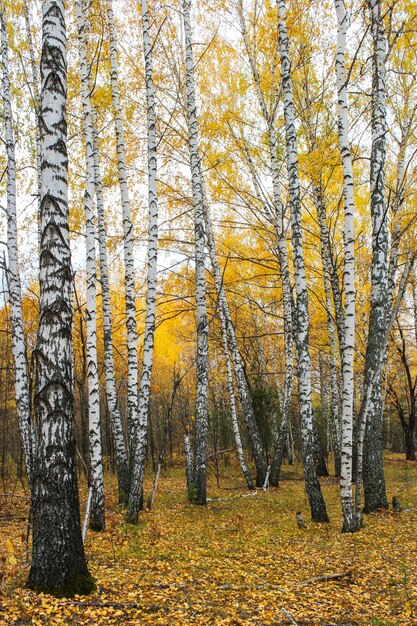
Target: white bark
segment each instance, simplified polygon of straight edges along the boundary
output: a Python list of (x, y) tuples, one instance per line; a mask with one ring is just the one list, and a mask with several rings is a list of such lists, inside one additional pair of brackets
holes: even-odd
[[(358, 443), (357, 477), (356, 488), (356, 515), (359, 524), (361, 519), (360, 492), (360, 483), (365, 477), (365, 511), (388, 507), (382, 462), (382, 444), (380, 439), (382, 402), (382, 371), (385, 348), (384, 343), (387, 330), (388, 264), (388, 247), (389, 243), (388, 220), (385, 197), (385, 169), (387, 124), (386, 113), (386, 72), (385, 65), (387, 50), (387, 44), (381, 12), (380, 0), (368, 0), (368, 7), (371, 19), (371, 31), (373, 42), (373, 58), (371, 130), (372, 134), (370, 177), (372, 233), (371, 304), (370, 310), (362, 406), (360, 413), (359, 441), (363, 442), (367, 430), (368, 451), (364, 459), (363, 445)], [(363, 475), (363, 468), (367, 471)]]
[(133, 522), (137, 521), (143, 489), (144, 470), (147, 450), (147, 438), (151, 377), (153, 361), (157, 278), (158, 226), (157, 181), (157, 143), (155, 121), (155, 98), (153, 78), (152, 45), (150, 37), (149, 13), (147, 0), (141, 0), (143, 38), (147, 103), (148, 145), (148, 193), (149, 213), (147, 263), (147, 280), (145, 326), (142, 367), (139, 398), (137, 442), (132, 471), (132, 481), (129, 500), (129, 516)]
[(354, 346), (355, 324), (355, 291), (354, 218), (355, 211), (353, 193), (353, 176), (352, 163), (348, 133), (348, 108), (345, 63), (346, 37), (348, 22), (348, 17), (343, 0), (335, 0), (335, 5), (338, 28), (336, 63), (336, 72), (338, 96), (338, 117), (339, 139), (342, 161), (344, 187), (344, 288), (345, 296), (344, 319), (344, 343), (342, 347), (342, 365), (343, 385), (342, 408), (342, 435), (340, 487), (343, 523), (343, 530), (347, 532), (353, 532), (359, 529), (354, 512), (352, 485), (353, 408), (354, 388)]
[(96, 193), (100, 270), (101, 293), (102, 297), (103, 323), (104, 355), (106, 383), (106, 394), (110, 415), (116, 458), (118, 480), (119, 502), (126, 502), (129, 494), (130, 484), (129, 467), (126, 446), (117, 395), (114, 366), (112, 321), (110, 291), (107, 257), (107, 241), (105, 221), (103, 191), (99, 159), (96, 117), (93, 105), (92, 108), (93, 136), (94, 176)]
[[(384, 363), (384, 351), (380, 350), (377, 354), (373, 369), (373, 373), (365, 389), (361, 404), (358, 422), (358, 426), (357, 457), (358, 455), (355, 500), (355, 513), (358, 520), (360, 526), (362, 521), (361, 498), (362, 474), (363, 450), (366, 424), (373, 402), (372, 396), (375, 384), (379, 383)], [(388, 318), (383, 341), (388, 342), (389, 336), (394, 322), (398, 314), (400, 305), (405, 293), (406, 287), (416, 259), (416, 253), (413, 251), (409, 251), (402, 273), (393, 307)]]
[(206, 454), (208, 423), (207, 411), (208, 397), (208, 323), (206, 305), (205, 253), (203, 192), (203, 179), (199, 148), (199, 134), (196, 105), (193, 50), (192, 45), (192, 31), (190, 13), (191, 0), (182, 0), (183, 19), (185, 42), (186, 90), (188, 137), (191, 171), (192, 192), (194, 213), (196, 302), (197, 332), (196, 379), (196, 405), (195, 409), (196, 439), (194, 475), (194, 492), (192, 499), (196, 504), (206, 504)]
[(274, 229), (276, 234), (279, 265), (280, 267), (284, 310), (284, 340), (285, 374), (284, 389), (282, 405), (282, 416), (280, 428), (272, 462), (270, 481), (273, 486), (278, 485), (281, 465), (290, 421), (292, 392), (294, 375), (293, 368), (293, 338), (294, 334), (293, 319), (293, 300), (289, 269), (288, 255), (284, 224), (285, 214), (285, 208), (281, 199), (279, 175), (279, 167), (276, 154), (276, 135), (273, 123), (269, 126), (269, 150), (273, 187), (273, 192), (275, 212), (273, 218)]
[(32, 562), (28, 584), (38, 591), (76, 593), (82, 589), (85, 594), (93, 586), (87, 568), (82, 541), (75, 458), (76, 449), (73, 428), (73, 381), (71, 263), (69, 239), (67, 182), (68, 163), (67, 154), (67, 131), (65, 115), (67, 84), (65, 9), (63, 0), (43, 0), (42, 34), (40, 127), (41, 131), (41, 190), (40, 315), (35, 354), (36, 360), (35, 411), (37, 434), (37, 449), (33, 474), (31, 507), (33, 523)]
[(28, 480), (30, 485), (32, 476), (33, 436), (31, 423), (29, 390), (26, 363), (26, 355), (22, 309), (22, 304), (17, 235), (16, 192), (16, 167), (10, 85), (8, 62), (8, 51), (7, 36), (3, 3), (0, 7), (2, 81), (5, 137), (7, 160), (7, 243), (8, 259), (7, 278), (12, 334), (12, 350), (14, 366), (14, 374), (16, 405), (17, 414), (21, 436)]
[(311, 401), (311, 366), (309, 348), (309, 326), (308, 299), (302, 235), (300, 185), (298, 173), (297, 146), (292, 88), (288, 38), (286, 24), (286, 0), (277, 0), (279, 20), (278, 26), (279, 32), (279, 43), (282, 73), (287, 162), (291, 211), (292, 240), (296, 294), (298, 373), (299, 397), (301, 420), (301, 435), (305, 482), (313, 521), (328, 521), (327, 513), (318, 478), (314, 455), (313, 417)]
[(23, 6), (30, 58), (32, 78), (32, 87), (36, 121), (36, 165), (37, 173), (38, 195), (38, 242), (40, 248), (40, 209), (41, 187), (41, 169), (40, 139), (39, 116), (40, 97), (39, 90), (39, 81), (38, 70), (36, 61), (31, 28), (30, 23), (30, 13), (28, 0), (25, 0), (24, 7)]
[(231, 413), (231, 419), (236, 448), (236, 453), (249, 490), (255, 488), (251, 474), (246, 463), (239, 428), (234, 391), (232, 365), (229, 350), (229, 342), (233, 346), (234, 364), (235, 372), (241, 370), (239, 378), (236, 374), (237, 384), (244, 388), (240, 390), (240, 395), (245, 414), (246, 422), (250, 421), (248, 429), (252, 444), (252, 449), (260, 450), (260, 458), (262, 463), (263, 457), (258, 433), (254, 431), (253, 425), (255, 421), (253, 410), (240, 356), (236, 359), (237, 346), (234, 328), (223, 285), (222, 276), (220, 269), (208, 203), (203, 188), (204, 200), (204, 215), (208, 248), (214, 276), (214, 280), (218, 299), (218, 306), (224, 355), (225, 359), (227, 382)]
[(96, 258), (95, 235), (94, 196), (94, 141), (90, 100), (89, 69), (87, 63), (87, 59), (85, 35), (85, 21), (82, 0), (75, 0), (77, 26), (84, 126), (86, 162), (86, 173), (87, 179), (84, 198), (86, 243), (86, 283), (87, 281), (85, 314), (86, 320), (86, 350), (88, 393), (89, 454), (90, 460), (90, 468), (89, 477), (92, 490), (90, 521), (90, 528), (101, 531), (105, 529), (104, 491), (101, 440), (99, 382), (97, 362), (96, 285)]
[[(337, 375), (337, 355), (336, 326), (333, 314), (331, 298), (331, 281), (332, 263), (329, 257), (330, 249), (326, 244), (329, 234), (326, 219), (326, 210), (323, 195), (320, 188), (314, 188), (313, 194), (316, 207), (320, 233), (320, 248), (323, 271), (323, 277), (329, 346), (330, 396), (330, 420), (331, 436), (333, 443), (336, 475), (340, 475), (341, 449), (341, 419), (339, 407), (339, 393)], [(339, 332), (339, 338), (344, 336), (344, 327), (342, 327), (342, 333)]]
[[(277, 144), (275, 128), (275, 116), (278, 99), (272, 101), (270, 110), (269, 110), (262, 91), (260, 78), (253, 51), (250, 44), (243, 13), (242, 1), (239, 0), (237, 7), (245, 48), (249, 62), (260, 109), (267, 127), (270, 163), (273, 187), (274, 209), (271, 219), (276, 234), (278, 258), (280, 267), (284, 308), (284, 340), (285, 362), (285, 378), (282, 408), (282, 420), (271, 466), (270, 481), (272, 485), (277, 485), (279, 481), (279, 475), (290, 417), (291, 401), (293, 382), (293, 332), (292, 309), (292, 291), (289, 271), (287, 246), (284, 227), (285, 209), (281, 199), (280, 189), (279, 168), (277, 157)], [(258, 199), (262, 202), (254, 165), (248, 148), (245, 143), (245, 151)], [(263, 485), (265, 478), (265, 473), (261, 485)]]
[(129, 445), (131, 463), (134, 458), (139, 425), (138, 402), (138, 339), (136, 317), (133, 242), (133, 228), (127, 178), (127, 171), (125, 151), (124, 130), (119, 93), (118, 62), (118, 54), (112, 4), (112, 0), (106, 0), (107, 14), (107, 19), (109, 30), (110, 59), (111, 67), (111, 90), (114, 115), (119, 182), (123, 216), (123, 230), (124, 236), (123, 241), (125, 276), (125, 292), (128, 362), (128, 379), (127, 383), (128, 395)]

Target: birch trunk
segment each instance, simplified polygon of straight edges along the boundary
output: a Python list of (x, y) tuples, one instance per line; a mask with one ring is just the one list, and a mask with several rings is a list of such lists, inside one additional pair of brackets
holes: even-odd
[(67, 86), (65, 11), (63, 0), (44, 0), (42, 8), (41, 108), (40, 106), (42, 172), (40, 279), (40, 317), (35, 355), (36, 361), (35, 414), (38, 446), (33, 474), (31, 507), (33, 526), (32, 563), (29, 575), (28, 586), (37, 590), (69, 595), (91, 592), (94, 585), (87, 568), (82, 540), (75, 459), (75, 443), (73, 427), (73, 381), (71, 271), (68, 220), (67, 176), (68, 166), (66, 143), (67, 137), (65, 113)]
[(148, 140), (148, 192), (149, 214), (148, 234), (146, 307), (145, 318), (145, 330), (139, 400), (137, 444), (133, 461), (132, 480), (129, 501), (129, 520), (136, 524), (142, 499), (144, 472), (147, 449), (147, 442), (148, 418), (150, 398), (150, 389), (154, 347), (155, 318), (157, 277), (158, 217), (157, 190), (157, 143), (155, 123), (155, 101), (153, 77), (152, 46), (150, 36), (149, 16), (147, 0), (141, 0), (146, 86), (147, 104)]
[(279, 32), (279, 43), (282, 72), (282, 80), (284, 96), (284, 110), (287, 158), (291, 212), (292, 239), (296, 293), (297, 297), (296, 306), (299, 398), (301, 418), (301, 437), (305, 482), (313, 521), (328, 521), (325, 503), (322, 494), (314, 457), (314, 446), (313, 417), (311, 401), (311, 368), (309, 348), (309, 327), (308, 298), (302, 236), (300, 186), (298, 173), (297, 148), (294, 114), (294, 107), (291, 80), (291, 70), (288, 50), (289, 46), (286, 23), (286, 0), (277, 0), (279, 20), (278, 26)]
[(263, 474), (265, 462), (259, 434), (256, 424), (250, 394), (243, 369), (243, 366), (237, 346), (234, 328), (224, 289), (218, 258), (208, 203), (203, 188), (204, 204), (204, 215), (208, 249), (213, 270), (215, 286), (218, 300), (218, 306), (223, 348), (225, 358), (226, 372), (231, 414), (232, 427), (235, 441), (238, 460), (249, 489), (255, 489), (252, 477), (246, 463), (239, 428), (234, 391), (232, 367), (229, 349), (230, 345), (239, 392), (251, 443), (252, 453), (257, 470), (257, 475), (260, 481)]
[(387, 45), (379, 0), (367, 0), (370, 14), (373, 49), (372, 106), (371, 121), (372, 138), (370, 180), (372, 232), (371, 302), (366, 355), (365, 360), (364, 397), (368, 396), (368, 390), (371, 386), (370, 400), (367, 415), (363, 458), (358, 458), (358, 473), (362, 473), (362, 460), (366, 512), (388, 507), (382, 457), (382, 366), (376, 369), (376, 364), (383, 360), (384, 342), (387, 328), (388, 262), (389, 233), (384, 181), (386, 150), (386, 136), (387, 130), (386, 107), (385, 63), (387, 51)]
[(127, 395), (129, 432), (129, 447), (131, 464), (134, 459), (139, 425), (138, 400), (138, 338), (136, 318), (133, 243), (133, 228), (127, 178), (127, 172), (125, 152), (124, 131), (119, 93), (118, 62), (118, 57), (112, 0), (106, 0), (110, 53), (111, 72), (110, 76), (116, 138), (116, 145), (118, 165), (118, 173), (123, 216), (123, 242), (125, 277), (125, 293), (128, 363)]
[(23, 321), (17, 233), (16, 192), (16, 166), (9, 72), (7, 35), (3, 3), (0, 8), (2, 80), (5, 139), (7, 158), (7, 244), (8, 258), (7, 279), (12, 337), (12, 350), (14, 369), (16, 408), (20, 432), (22, 440), (24, 457), (29, 485), (31, 484), (32, 474), (32, 465), (34, 450), (34, 444), (31, 419), (29, 387), (26, 363), (26, 353)]
[(40, 248), (40, 209), (41, 187), (41, 168), (40, 139), (39, 112), (40, 101), (39, 86), (39, 79), (37, 66), (34, 49), (30, 20), (30, 13), (28, 0), (25, 0), (24, 7), (23, 6), (29, 52), (30, 56), (32, 79), (32, 84), (33, 96), (36, 120), (36, 164), (37, 174), (38, 196), (38, 214), (37, 218), (38, 224), (38, 243)]
[(192, 46), (192, 31), (190, 13), (191, 0), (182, 0), (183, 19), (185, 42), (186, 90), (188, 137), (190, 159), (192, 191), (194, 215), (195, 251), (196, 309), (197, 325), (196, 385), (196, 404), (195, 411), (196, 439), (193, 484), (191, 490), (191, 500), (197, 504), (206, 504), (206, 454), (208, 423), (207, 411), (208, 397), (208, 323), (206, 305), (205, 253), (203, 190), (203, 179), (199, 149), (199, 134), (196, 105), (193, 51)]
[[(270, 469), (270, 484), (274, 486), (278, 485), (290, 415), (293, 380), (293, 329), (292, 292), (288, 264), (288, 256), (284, 224), (285, 212), (280, 193), (279, 168), (277, 158), (277, 143), (274, 125), (278, 99), (273, 100), (269, 111), (261, 87), (261, 82), (254, 55), (251, 49), (244, 19), (242, 1), (239, 0), (237, 7), (245, 47), (251, 69), (256, 93), (261, 112), (267, 126), (270, 164), (273, 186), (274, 210), (272, 221), (276, 233), (278, 257), (280, 267), (284, 308), (284, 328), (285, 376), (284, 390), (282, 406), (282, 419)], [(253, 163), (248, 149), (245, 144), (245, 150), (257, 194), (260, 200), (260, 195)], [(260, 486), (264, 485), (265, 477)]]
[[(369, 384), (365, 389), (365, 393), (362, 399), (358, 422), (357, 461), (356, 487), (355, 498), (355, 511), (358, 521), (360, 525), (362, 520), (361, 501), (361, 490), (363, 474), (363, 455), (365, 431), (368, 416), (373, 407), (374, 399), (372, 395), (374, 386), (381, 378), (381, 374), (384, 364), (384, 353), (381, 349), (377, 354), (372, 377)], [(416, 254), (414, 251), (409, 251), (407, 257), (405, 265), (403, 269), (394, 304), (390, 312), (383, 341), (388, 343), (389, 335), (394, 321), (398, 314), (400, 305), (403, 298), (410, 275), (413, 270)]]
[(280, 427), (271, 465), (270, 478), (270, 485), (275, 486), (279, 485), (280, 472), (287, 439), (291, 412), (291, 402), (294, 376), (293, 369), (293, 338), (294, 334), (293, 321), (293, 300), (288, 261), (288, 255), (284, 224), (285, 210), (281, 199), (279, 177), (279, 168), (276, 153), (276, 136), (274, 127), (271, 125), (269, 129), (269, 148), (271, 168), (273, 183), (273, 192), (275, 211), (273, 222), (277, 240), (278, 259), (280, 268), (284, 308), (284, 350), (285, 376)]
[[(96, 195), (100, 274), (103, 320), (104, 358), (106, 385), (106, 395), (110, 416), (114, 447), (116, 458), (118, 485), (119, 503), (127, 502), (130, 485), (129, 467), (117, 394), (115, 380), (113, 351), (111, 303), (108, 271), (106, 233), (102, 177), (100, 169), (96, 114), (94, 106), (91, 100), (91, 86), (87, 75), (88, 104), (91, 114), (91, 122), (94, 182)], [(83, 30), (84, 48), (86, 45), (86, 26)], [(82, 9), (86, 10), (85, 4), (82, 0)]]
[(127, 503), (130, 487), (130, 474), (126, 446), (117, 395), (114, 366), (112, 318), (107, 256), (107, 240), (105, 223), (103, 191), (99, 160), (96, 118), (94, 107), (92, 105), (93, 137), (94, 175), (96, 194), (100, 273), (103, 319), (104, 358), (106, 382), (106, 396), (110, 414), (117, 469), (119, 503)]
[[(316, 208), (320, 232), (320, 248), (323, 271), (323, 278), (325, 298), (325, 304), (330, 353), (329, 358), (330, 384), (330, 426), (334, 457), (335, 467), (335, 475), (340, 477), (341, 467), (341, 419), (339, 407), (339, 393), (337, 375), (337, 356), (336, 325), (334, 319), (331, 298), (331, 284), (332, 262), (329, 256), (330, 248), (326, 243), (329, 234), (326, 219), (326, 210), (321, 188), (314, 187), (314, 200)], [(345, 329), (342, 324), (342, 330), (338, 332), (339, 342), (342, 337), (344, 342)], [(342, 322), (344, 317), (342, 312)]]
[(95, 219), (94, 212), (94, 143), (92, 119), (90, 100), (89, 69), (87, 63), (87, 59), (85, 35), (85, 21), (82, 0), (75, 0), (77, 26), (84, 126), (87, 183), (86, 184), (84, 202), (86, 227), (86, 283), (87, 281), (85, 314), (86, 320), (86, 350), (88, 393), (89, 454), (90, 464), (89, 480), (92, 490), (90, 516), (90, 529), (100, 531), (105, 529), (104, 491), (101, 440), (99, 383), (97, 361), (97, 346), (96, 301), (97, 296), (96, 279)]
[(346, 532), (354, 532), (358, 530), (358, 521), (355, 515), (352, 488), (353, 412), (354, 384), (354, 345), (355, 323), (355, 294), (354, 219), (353, 176), (352, 163), (348, 133), (348, 112), (347, 89), (345, 66), (346, 35), (348, 23), (348, 17), (343, 0), (335, 0), (335, 5), (338, 29), (336, 64), (336, 72), (338, 95), (338, 116), (339, 138), (342, 162), (344, 187), (344, 276), (345, 305), (344, 316), (344, 343), (342, 347), (342, 368), (343, 384), (342, 407), (342, 437), (340, 486), (342, 513), (342, 529)]

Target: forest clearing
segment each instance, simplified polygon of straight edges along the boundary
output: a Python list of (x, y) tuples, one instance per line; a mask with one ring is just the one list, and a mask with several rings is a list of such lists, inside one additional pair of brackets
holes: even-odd
[[(36, 594), (22, 587), (27, 576), (24, 540), (28, 508), (1, 498), (0, 535), (13, 541), (15, 561), (6, 565), (5, 596), (0, 598), (0, 624), (6, 626), (103, 625), (107, 624), (222, 625), (249, 626), (297, 624), (303, 626), (347, 625), (410, 626), (417, 622), (416, 526), (417, 522), (417, 466), (391, 454), (386, 460), (387, 488), (389, 495), (398, 495), (406, 512), (396, 513), (392, 511), (367, 515), (362, 532), (353, 535), (340, 533), (337, 481), (329, 476), (321, 480), (332, 523), (317, 525), (308, 523), (305, 530), (297, 528), (294, 511), (301, 509), (307, 518), (308, 506), (299, 467), (284, 466), (281, 487), (265, 492), (247, 492), (236, 468), (222, 466), (219, 489), (213, 475), (209, 481), (210, 501), (206, 507), (196, 507), (187, 503), (184, 494), (185, 478), (181, 469), (174, 469), (162, 478), (153, 511), (144, 511), (139, 526), (126, 525), (114, 483), (111, 479), (106, 513), (108, 526), (104, 533), (87, 532), (86, 555), (98, 588), (89, 597), (77, 596), (71, 600)], [(314, 580), (320, 576), (348, 574), (336, 580)], [(86, 490), (84, 485), (82, 507), (84, 511)]]

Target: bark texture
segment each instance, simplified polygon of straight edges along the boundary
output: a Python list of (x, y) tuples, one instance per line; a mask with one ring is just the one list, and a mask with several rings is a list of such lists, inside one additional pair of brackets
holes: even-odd
[(204, 221), (203, 190), (203, 179), (199, 148), (199, 132), (196, 106), (192, 31), (190, 12), (191, 0), (183, 0), (182, 5), (185, 42), (186, 92), (188, 132), (188, 138), (191, 172), (192, 193), (194, 212), (195, 257), (196, 307), (197, 331), (196, 380), (196, 401), (195, 414), (196, 436), (193, 484), (191, 491), (191, 500), (197, 504), (206, 504), (206, 475), (208, 418), (207, 414), (208, 394), (208, 323), (206, 305), (205, 250)]
[[(372, 232), (371, 303), (365, 364), (365, 373), (363, 397), (370, 396), (365, 423), (365, 439), (363, 451), (363, 475), (365, 506), (365, 513), (388, 507), (382, 456), (382, 367), (376, 367), (382, 361), (385, 350), (385, 338), (387, 330), (388, 312), (387, 302), (388, 290), (388, 261), (389, 239), (388, 217), (385, 196), (385, 172), (387, 124), (386, 115), (386, 71), (385, 66), (387, 50), (387, 44), (381, 12), (380, 0), (368, 0), (373, 44), (373, 55), (372, 59), (373, 71), (372, 81), (371, 124), (372, 135), (370, 181)], [(358, 470), (362, 469), (362, 454), (358, 455)]]
[(314, 454), (314, 428), (311, 398), (311, 366), (309, 348), (309, 326), (308, 299), (302, 235), (300, 185), (298, 172), (297, 145), (291, 78), (291, 67), (289, 55), (289, 46), (286, 22), (286, 0), (277, 0), (279, 20), (278, 26), (279, 34), (279, 44), (282, 73), (287, 162), (291, 213), (292, 241), (296, 294), (296, 317), (297, 323), (296, 330), (297, 340), (299, 401), (301, 418), (301, 438), (305, 483), (310, 505), (312, 520), (319, 522), (328, 521), (327, 512), (318, 477)]
[(150, 21), (147, 0), (141, 0), (143, 42), (144, 52), (147, 107), (148, 147), (148, 200), (149, 212), (148, 235), (146, 308), (145, 315), (145, 330), (139, 399), (137, 443), (132, 466), (132, 480), (129, 501), (129, 520), (133, 522), (137, 521), (141, 500), (143, 496), (143, 483), (147, 446), (148, 423), (151, 377), (153, 361), (157, 279), (158, 225), (157, 182), (157, 143), (155, 121), (155, 98), (153, 78), (152, 47), (150, 36)]
[(89, 453), (89, 477), (91, 490), (90, 529), (100, 531), (105, 529), (104, 491), (101, 440), (99, 383), (97, 361), (97, 338), (96, 307), (97, 291), (94, 202), (94, 144), (89, 82), (89, 71), (87, 60), (85, 33), (85, 19), (83, 9), (82, 0), (75, 0), (77, 25), (84, 125), (86, 165), (86, 173), (87, 179), (84, 198), (86, 246), (86, 283), (87, 281), (85, 314), (86, 322), (86, 346), (88, 397)]
[(12, 333), (12, 349), (14, 368), (14, 375), (16, 407), (26, 469), (29, 484), (31, 483), (34, 446), (33, 434), (31, 422), (29, 388), (26, 361), (26, 354), (22, 310), (21, 287), (19, 265), (17, 231), (16, 194), (16, 166), (10, 86), (8, 63), (8, 48), (6, 27), (3, 3), (0, 8), (2, 81), (3, 97), (5, 139), (7, 158), (7, 240), (8, 266), (6, 271)]
[(43, 4), (41, 76), (41, 106), (40, 111), (42, 168), (40, 279), (40, 318), (36, 348), (35, 413), (38, 447), (34, 466), (31, 503), (33, 526), (32, 561), (28, 583), (31, 588), (61, 595), (90, 592), (93, 584), (86, 565), (81, 531), (75, 459), (75, 444), (73, 428), (73, 411), (71, 266), (68, 225), (67, 171), (67, 132), (65, 115), (67, 83), (66, 35), (64, 3), (60, 0), (45, 0)]
[(344, 342), (342, 346), (342, 373), (343, 377), (342, 420), (341, 471), (340, 485), (343, 525), (343, 532), (354, 532), (359, 529), (357, 517), (355, 516), (352, 487), (353, 408), (354, 386), (354, 346), (355, 324), (355, 291), (354, 276), (355, 268), (354, 245), (354, 217), (353, 176), (352, 163), (348, 133), (348, 109), (345, 64), (346, 36), (348, 21), (348, 17), (344, 3), (340, 0), (335, 0), (335, 5), (338, 29), (336, 64), (336, 72), (338, 95), (338, 116), (339, 138), (343, 170), (344, 212), (344, 289), (345, 295), (344, 318)]
[(138, 402), (138, 339), (136, 317), (135, 296), (134, 259), (133, 253), (134, 235), (127, 178), (127, 171), (125, 151), (124, 130), (119, 92), (118, 63), (118, 54), (112, 0), (106, 0), (109, 35), (111, 71), (110, 76), (116, 138), (116, 146), (118, 165), (118, 172), (123, 218), (123, 242), (125, 281), (125, 293), (128, 363), (128, 396), (129, 448), (131, 464), (135, 455), (135, 451), (139, 425)]

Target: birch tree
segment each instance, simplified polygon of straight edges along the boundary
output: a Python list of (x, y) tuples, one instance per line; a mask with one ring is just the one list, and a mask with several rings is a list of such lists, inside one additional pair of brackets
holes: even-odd
[(127, 179), (127, 172), (122, 111), (119, 94), (119, 83), (118, 54), (112, 0), (106, 0), (107, 14), (107, 20), (109, 31), (110, 61), (111, 65), (110, 79), (116, 138), (116, 145), (119, 183), (123, 216), (123, 241), (125, 284), (126, 325), (127, 331), (128, 369), (128, 399), (129, 439), (130, 462), (134, 458), (139, 425), (138, 400), (138, 339), (136, 317), (133, 242), (134, 233), (131, 214), (130, 200)]
[(206, 476), (208, 419), (207, 415), (208, 399), (208, 325), (206, 301), (204, 213), (203, 198), (203, 178), (199, 147), (199, 133), (196, 104), (193, 49), (191, 18), (190, 14), (191, 0), (182, 0), (182, 10), (185, 44), (186, 98), (189, 155), (190, 159), (192, 195), (194, 214), (196, 303), (197, 338), (196, 371), (196, 395), (195, 418), (196, 438), (193, 474), (193, 483), (189, 492), (190, 499), (197, 504), (206, 505)]
[(84, 198), (86, 245), (86, 305), (85, 309), (86, 327), (86, 350), (88, 393), (89, 454), (90, 467), (89, 478), (92, 491), (90, 513), (90, 528), (100, 531), (105, 529), (104, 492), (101, 442), (99, 384), (97, 362), (96, 300), (97, 296), (96, 281), (96, 257), (95, 234), (94, 197), (94, 179), (93, 132), (88, 79), (89, 74), (85, 38), (85, 21), (82, 0), (75, 0), (78, 35), (80, 69), (84, 123), (86, 166), (86, 175), (87, 179)]
[[(334, 318), (331, 296), (332, 291), (331, 286), (331, 275), (333, 271), (331, 259), (329, 255), (330, 248), (329, 243), (329, 232), (326, 220), (326, 210), (322, 190), (320, 187), (313, 190), (314, 201), (316, 208), (320, 232), (320, 252), (322, 261), (326, 316), (327, 320), (327, 327), (329, 342), (330, 405), (330, 423), (335, 465), (335, 472), (336, 476), (340, 476), (341, 468), (341, 419), (339, 405), (339, 395), (337, 369), (337, 323)], [(344, 328), (343, 331), (338, 333), (339, 341), (344, 335)]]
[(40, 141), (39, 112), (40, 99), (39, 88), (39, 80), (38, 69), (36, 61), (30, 19), (30, 12), (28, 0), (25, 0), (23, 8), (26, 28), (28, 46), (29, 48), (31, 72), (32, 76), (32, 95), (34, 103), (36, 122), (36, 162), (38, 194), (38, 214), (37, 218), (38, 222), (38, 236), (40, 239), (40, 219), (41, 175), (40, 166), (41, 168)]
[[(388, 507), (382, 457), (382, 368), (377, 366), (381, 359), (380, 351), (384, 351), (384, 343), (387, 330), (388, 311), (387, 306), (388, 284), (388, 263), (389, 237), (388, 216), (385, 197), (385, 173), (387, 124), (386, 113), (386, 68), (387, 44), (379, 0), (368, 0), (368, 6), (371, 22), (371, 32), (373, 44), (372, 67), (371, 128), (372, 135), (370, 177), (372, 237), (371, 302), (365, 363), (363, 398), (366, 398), (371, 388), (370, 398), (366, 421), (366, 441), (363, 462), (364, 475), (365, 507), (366, 512)], [(358, 464), (362, 463), (362, 459), (358, 459)]]
[(355, 290), (354, 277), (355, 267), (354, 244), (354, 216), (355, 212), (353, 192), (353, 175), (352, 162), (348, 132), (348, 116), (347, 83), (345, 64), (346, 37), (348, 22), (348, 17), (343, 0), (335, 0), (335, 6), (338, 30), (336, 61), (336, 72), (338, 96), (338, 117), (339, 139), (341, 153), (343, 174), (344, 212), (344, 291), (345, 295), (344, 312), (344, 327), (342, 351), (343, 394), (342, 399), (342, 435), (340, 487), (343, 523), (343, 531), (348, 532), (355, 532), (358, 528), (354, 508), (352, 488), (352, 456), (353, 432), (354, 365), (355, 305)]
[(157, 142), (155, 122), (155, 94), (153, 78), (152, 44), (150, 37), (150, 21), (147, 0), (141, 0), (143, 42), (145, 66), (145, 73), (147, 108), (148, 140), (148, 198), (149, 212), (148, 235), (146, 308), (145, 315), (145, 330), (139, 400), (138, 431), (132, 474), (132, 481), (129, 500), (129, 520), (136, 523), (140, 506), (143, 489), (144, 472), (147, 448), (147, 434), (151, 377), (153, 361), (155, 322), (157, 275), (158, 219), (157, 184)]
[(300, 185), (298, 171), (297, 144), (291, 78), (291, 67), (289, 55), (289, 47), (286, 23), (286, 0), (277, 0), (279, 19), (278, 23), (283, 92), (284, 96), (284, 110), (287, 164), (288, 171), (291, 214), (292, 240), (296, 294), (296, 309), (297, 363), (300, 411), (301, 417), (301, 438), (305, 483), (313, 521), (321, 522), (328, 521), (325, 503), (322, 494), (314, 457), (314, 449), (313, 416), (311, 400), (311, 365), (309, 347), (309, 324), (308, 299), (302, 235)]
[(14, 368), (14, 375), (16, 407), (28, 480), (30, 485), (32, 476), (33, 446), (33, 438), (30, 409), (30, 402), (26, 358), (25, 339), (22, 312), (22, 302), (18, 248), (16, 200), (16, 166), (9, 72), (7, 35), (4, 9), (4, 5), (0, 2), (1, 55), (5, 141), (7, 160), (7, 204), (6, 208), (7, 220), (7, 240), (8, 266), (6, 270), (12, 334), (12, 349)]
[(36, 348), (35, 415), (38, 446), (33, 473), (31, 505), (33, 524), (32, 560), (28, 584), (33, 589), (68, 595), (88, 592), (94, 587), (87, 568), (82, 540), (79, 509), (73, 426), (73, 382), (71, 272), (68, 219), (67, 173), (68, 169), (66, 120), (65, 115), (67, 84), (66, 32), (64, 3), (60, 0), (44, 0), (42, 10), (41, 102), (40, 108), (41, 134), (41, 239), (40, 262), (40, 317)]
[[(219, 305), (219, 315), (224, 356), (225, 360), (228, 391), (231, 413), (232, 428), (235, 441), (237, 457), (249, 490), (255, 488), (251, 474), (246, 463), (239, 428), (234, 391), (232, 365), (232, 359), (236, 376), (237, 384), (251, 443), (252, 453), (257, 470), (257, 486), (262, 486), (266, 471), (266, 465), (259, 434), (256, 424), (252, 404), (240, 354), (237, 345), (235, 331), (223, 286), (223, 282), (219, 264), (209, 207), (206, 195), (203, 189), (204, 199), (204, 215), (208, 249), (213, 270), (215, 284)], [(229, 345), (232, 356), (231, 360)]]
[[(277, 252), (281, 275), (284, 313), (284, 336), (285, 374), (284, 391), (282, 405), (282, 419), (271, 465), (269, 480), (272, 485), (278, 485), (279, 477), (290, 418), (291, 402), (293, 383), (293, 318), (292, 289), (290, 280), (287, 245), (285, 233), (285, 208), (281, 199), (279, 167), (277, 156), (277, 140), (275, 126), (275, 121), (278, 102), (278, 95), (274, 93), (269, 108), (262, 91), (260, 77), (254, 52), (251, 48), (244, 18), (242, 1), (239, 0), (237, 8), (245, 49), (248, 58), (258, 102), (266, 127), (268, 142), (268, 152), (272, 182), (274, 206), (269, 218), (273, 225), (277, 242)], [(245, 152), (257, 196), (261, 198), (254, 165), (249, 151), (245, 143)]]
[[(91, 96), (93, 88), (90, 79), (90, 72), (86, 71), (81, 77), (86, 95), (84, 106), (87, 112), (85, 116), (85, 123), (88, 128), (88, 134), (92, 139), (93, 174), (96, 197), (101, 293), (102, 301), (103, 323), (104, 359), (106, 386), (106, 395), (110, 416), (116, 459), (118, 483), (119, 502), (123, 503), (127, 500), (130, 486), (130, 480), (127, 453), (117, 395), (115, 379), (113, 348), (113, 338), (111, 304), (107, 255), (107, 236), (106, 232), (103, 187), (99, 155), (96, 112)], [(79, 34), (81, 38), (80, 47), (86, 50), (87, 46), (87, 31), (85, 18), (83, 16), (81, 23), (82, 28)], [(87, 8), (84, 1), (81, 6), (83, 13), (81, 17), (86, 14)], [(89, 163), (91, 168), (91, 157)]]

